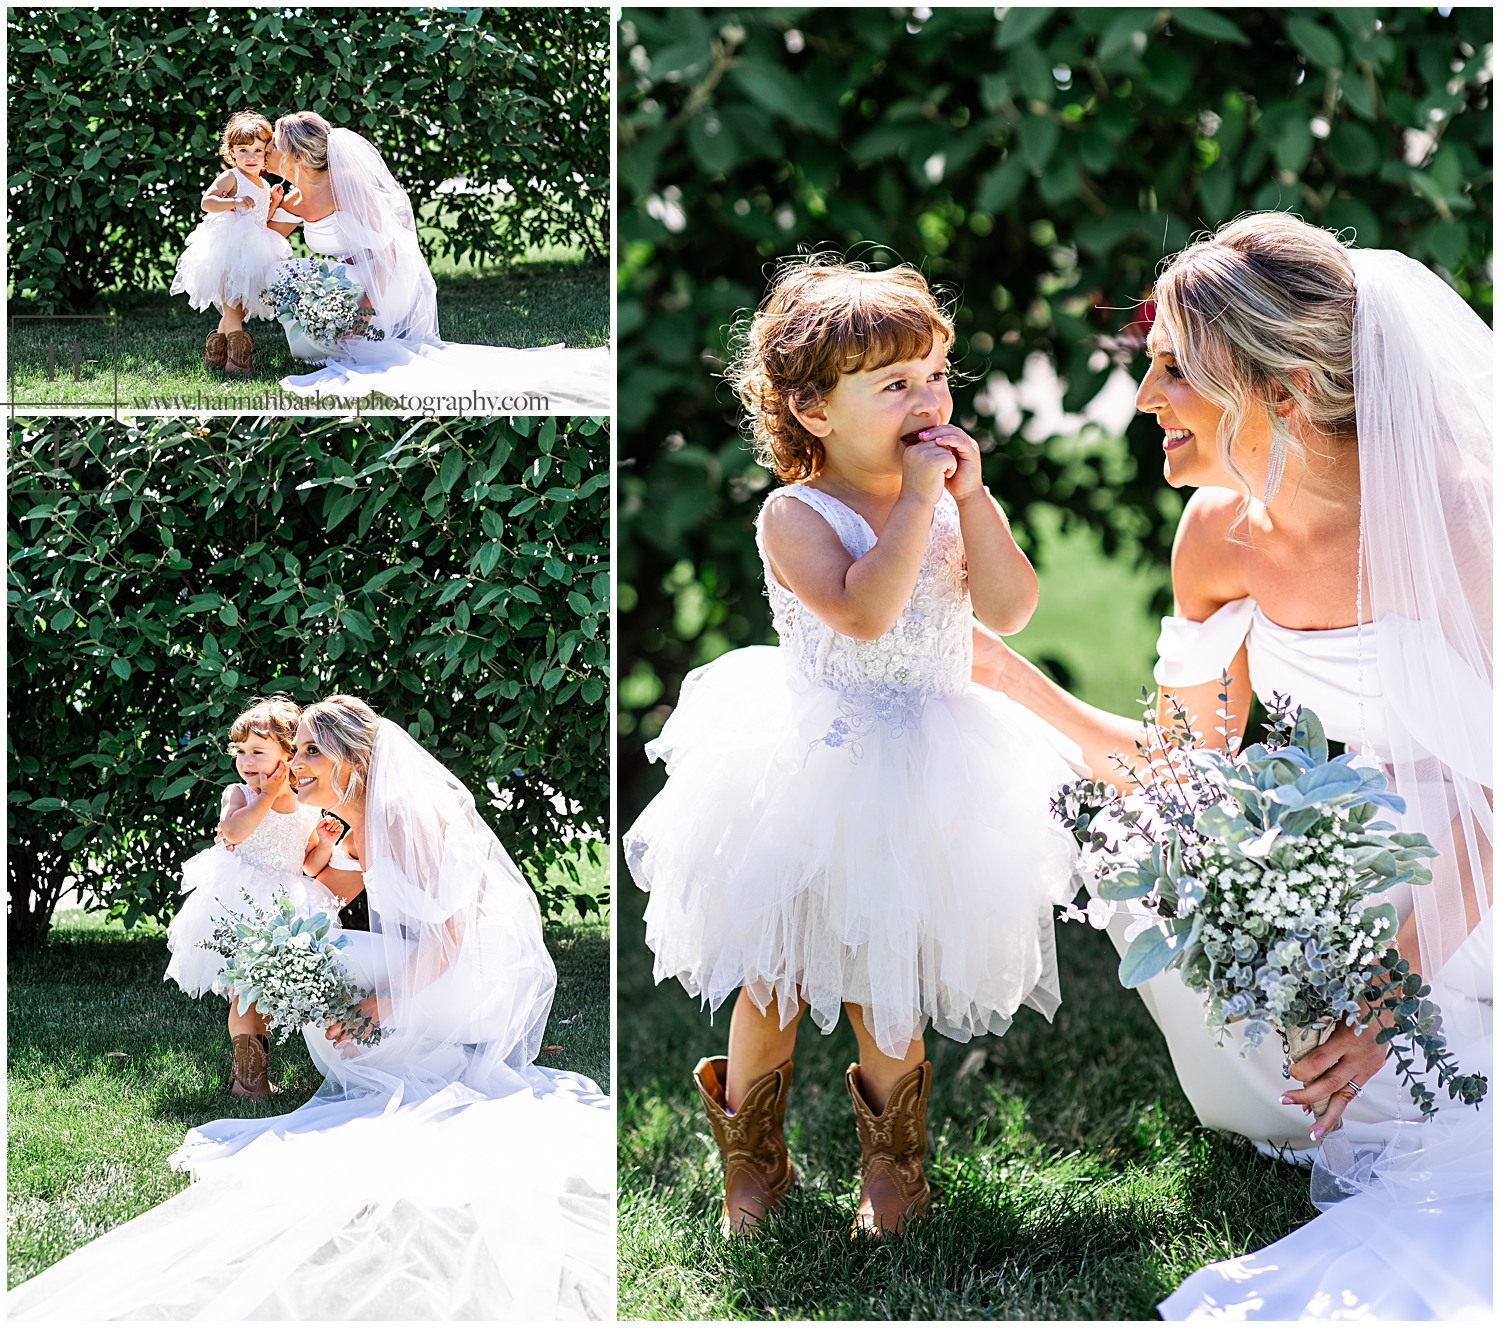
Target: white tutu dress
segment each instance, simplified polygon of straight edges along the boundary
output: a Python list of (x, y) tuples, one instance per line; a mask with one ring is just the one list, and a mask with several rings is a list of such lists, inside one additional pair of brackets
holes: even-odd
[(216, 844), (183, 863), (183, 887), (188, 896), (168, 928), (168, 942), (172, 957), (165, 975), (190, 995), (200, 996), (210, 991), (227, 996), (229, 991), (222, 981), (223, 957), (198, 943), (210, 939), (216, 925), (226, 914), (244, 914), (246, 892), (257, 906), (274, 912), (282, 894), (288, 895), (300, 915), (323, 911), (336, 919), (339, 901), (322, 885), (301, 873), (308, 839), (321, 814), (317, 808), (299, 805), (290, 814), (270, 810), (260, 825), (231, 851)]
[(211, 213), (190, 233), (185, 250), (179, 257), (170, 294), (188, 293), (190, 306), (196, 310), (239, 306), (247, 318), (274, 319), (277, 312), (262, 301), (261, 292), (269, 283), (270, 268), (292, 257), (292, 249), (285, 238), (266, 226), (271, 188), (236, 168), (237, 196), (252, 197), (257, 205), (249, 210)]
[[(972, 616), (958, 510), (946, 493), (937, 506), (917, 586), (896, 624), (876, 641), (855, 640), (826, 626), (777, 581), (761, 549), (780, 646), (736, 650), (687, 676), (678, 706), (647, 755), (667, 762), (670, 779), (625, 837), (627, 861), (637, 884), (653, 895), (645, 915), (657, 982), (671, 976), (714, 1009), (742, 984), (763, 1010), (775, 995), (785, 1024), (805, 996), (821, 1029), (831, 1032), (844, 1001), (860, 1005), (883, 1053), (900, 1058), (923, 1025), (958, 1041), (1005, 1030), (1023, 1002), (1051, 1018), (1059, 1002), (1051, 906), (1071, 897), (1072, 839), (1049, 814), (1049, 795), (1075, 774), (1068, 740), (1007, 697), (972, 684)], [(823, 515), (856, 560), (874, 547), (877, 538), (862, 517), (824, 492), (799, 484), (775, 491), (766, 502), (801, 501)]]

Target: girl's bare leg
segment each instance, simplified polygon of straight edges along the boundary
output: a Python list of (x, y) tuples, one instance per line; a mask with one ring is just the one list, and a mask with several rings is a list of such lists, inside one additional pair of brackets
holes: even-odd
[(909, 1044), (905, 1057), (899, 1060), (888, 1056), (877, 1047), (874, 1035), (867, 1028), (862, 1007), (846, 1002), (846, 1008), (859, 1045), (860, 1089), (869, 1107), (877, 1115), (883, 1113), (891, 1092), (897, 1083), (926, 1060), (923, 1038), (918, 1034)]
[(799, 1000), (799, 1008), (784, 1029), (781, 1025), (780, 1011), (774, 996), (764, 1013), (759, 1010), (745, 988), (741, 988), (731, 1018), (725, 1105), (730, 1114), (737, 1111), (752, 1086), (791, 1057), (801, 1016), (807, 1008), (807, 1002)]
[(221, 317), (217, 330), (226, 335), (231, 332), (243, 330), (244, 308), (232, 305), (225, 308)]
[(266, 1036), (268, 1032), (268, 1023), (253, 1003), (247, 1011), (241, 1014), (240, 1003), (236, 998), (231, 998), (228, 1019), (228, 1030), (231, 1037), (241, 1034), (247, 1034), (253, 1036)]

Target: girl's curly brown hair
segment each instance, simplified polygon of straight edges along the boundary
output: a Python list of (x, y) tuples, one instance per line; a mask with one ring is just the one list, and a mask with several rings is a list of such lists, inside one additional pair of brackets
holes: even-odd
[(263, 139), (269, 144), (273, 136), (272, 125), (264, 115), (249, 111), (239, 111), (230, 116), (221, 137), (220, 148), (221, 158), (229, 168), (234, 168), (235, 162), (231, 149), (235, 146), (252, 144)]
[(782, 264), (757, 312), (737, 327), (732, 358), (725, 375), (741, 401), (755, 440), (757, 461), (786, 483), (816, 477), (825, 461), (822, 443), (802, 426), (791, 409), (810, 410), (828, 398), (844, 374), (878, 370), (902, 361), (927, 357), (936, 338), (950, 348), (955, 334), (952, 318), (919, 271), (907, 264), (876, 271), (830, 251), (796, 257)]
[[(290, 759), (302, 712), (297, 704), (282, 693), (268, 698), (258, 698), (236, 718), (231, 727), (229, 737), (231, 755), (236, 746), (245, 743), (254, 735), (276, 742)], [(289, 768), (286, 774), (289, 788), (294, 782)]]

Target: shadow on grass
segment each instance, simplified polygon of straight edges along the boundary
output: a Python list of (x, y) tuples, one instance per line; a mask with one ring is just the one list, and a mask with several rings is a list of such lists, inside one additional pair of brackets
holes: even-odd
[(1025, 1008), (1007, 1035), (960, 1044), (929, 1035), (934, 1081), (930, 1099), (928, 1171), (937, 1192), (931, 1216), (902, 1237), (877, 1245), (849, 1241), (848, 1230), (857, 1198), (859, 1151), (842, 1072), (857, 1054), (846, 1020), (828, 1037), (809, 1024), (799, 1032), (787, 1118), (788, 1140), (802, 1183), (780, 1217), (756, 1240), (725, 1242), (717, 1233), (721, 1168), (688, 1078), (696, 1057), (724, 1052), (729, 1010), (713, 1021), (673, 983), (653, 988), (641, 921), (645, 896), (629, 887), (622, 899), (619, 974), (621, 1111), (621, 1317), (1127, 1319), (1155, 1318), (1155, 1305), (1197, 1266), (1274, 1241), (1313, 1216), (1303, 1173), (1262, 1157), (1244, 1140), (1201, 1128), (1181, 1093), (1164, 1043), (1139, 998), (1118, 987), (1116, 956), (1106, 936), (1078, 926), (1058, 927), (1063, 1004), (1052, 1024)]

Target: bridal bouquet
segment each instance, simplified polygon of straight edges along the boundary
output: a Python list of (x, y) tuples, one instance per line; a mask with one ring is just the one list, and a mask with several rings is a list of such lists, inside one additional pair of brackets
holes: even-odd
[(308, 1025), (325, 1026), (334, 1021), (342, 1022), (358, 1045), (370, 1046), (380, 1042), (381, 1026), (358, 1009), (360, 1002), (372, 994), (356, 986), (339, 954), (345, 938), (327, 939), (332, 920), (322, 911), (310, 917), (299, 916), (286, 896), (282, 895), (278, 913), (267, 913), (246, 894), (247, 909), (241, 916), (221, 918), (210, 939), (199, 943), (230, 961), (222, 976), (243, 1009), (253, 1003), (278, 1034), (278, 1042), (284, 1044), (292, 1033)]
[(299, 335), (325, 351), (353, 334), (374, 342), (384, 339), (383, 331), (371, 326), (372, 309), (359, 307), (364, 289), (348, 278), (344, 265), (309, 258), (290, 260), (278, 265), (276, 279), (261, 294), (262, 301), (277, 310), (277, 318), (285, 327), (289, 343), (295, 345)]
[(1441, 1016), (1423, 980), (1393, 948), (1398, 925), (1394, 906), (1367, 900), (1399, 883), (1432, 880), (1422, 859), (1438, 856), (1425, 835), (1403, 833), (1378, 817), (1382, 808), (1403, 813), (1405, 801), (1387, 790), (1383, 771), (1355, 765), (1350, 753), (1330, 760), (1322, 725), (1314, 713), (1277, 695), (1271, 703), (1269, 739), (1234, 756), (1199, 746), (1179, 705), (1168, 729), (1148, 717), (1149, 742), (1139, 745), (1143, 761), (1131, 774), (1137, 790), (1122, 800), (1111, 786), (1089, 781), (1062, 787), (1051, 804), (1085, 850), (1080, 864), (1097, 876), (1097, 895), (1084, 912), (1069, 904), (1065, 916), (1104, 927), (1115, 911), (1133, 916), (1119, 978), (1130, 989), (1173, 967), (1189, 987), (1205, 995), (1208, 1026), (1221, 1031), (1243, 1019), (1245, 1042), (1256, 1047), (1274, 1030), (1282, 1039), (1287, 1068), (1326, 1040), (1340, 1020), (1363, 1029), (1376, 1022), (1380, 1044), (1398, 1040), (1397, 1065), (1424, 1117), (1435, 1113), (1434, 1093), (1421, 1078), (1436, 1068), (1438, 1085), (1468, 1105), (1482, 1101), (1488, 1084), (1482, 1075), (1462, 1075), (1446, 1049)]

